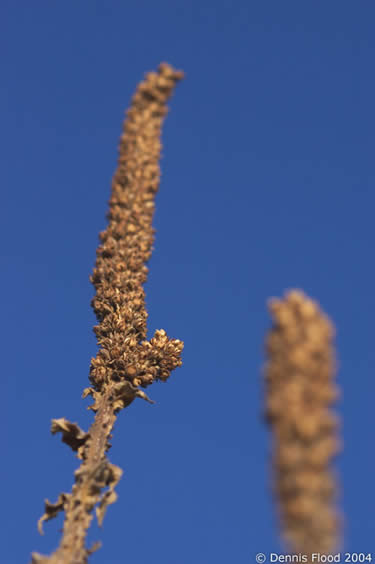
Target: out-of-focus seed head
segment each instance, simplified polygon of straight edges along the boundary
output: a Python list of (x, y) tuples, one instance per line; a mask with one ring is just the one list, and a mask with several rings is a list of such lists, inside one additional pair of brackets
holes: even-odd
[(273, 324), (266, 341), (267, 361), (265, 367), (266, 401), (266, 417), (273, 430), (273, 469), (275, 489), (284, 536), (292, 552), (308, 554), (313, 552), (330, 553), (338, 546), (340, 520), (336, 507), (336, 482), (331, 467), (332, 460), (339, 450), (338, 427), (337, 417), (330, 410), (330, 406), (338, 396), (335, 383), (336, 361), (333, 347), (334, 327), (328, 318), (320, 309), (317, 303), (306, 296), (299, 290), (292, 290), (282, 299), (273, 299), (268, 302)]

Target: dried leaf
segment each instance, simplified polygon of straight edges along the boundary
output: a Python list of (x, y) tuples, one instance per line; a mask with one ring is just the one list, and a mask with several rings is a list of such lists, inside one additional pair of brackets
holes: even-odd
[(70, 422), (64, 418), (58, 419), (52, 419), (51, 432), (53, 434), (60, 432), (62, 433), (62, 442), (63, 442), (72, 448), (73, 451), (78, 451), (85, 443), (89, 437), (89, 434), (80, 429), (78, 425)]
[(94, 404), (93, 404), (86, 409), (91, 410), (96, 413), (98, 411), (99, 407), (99, 402), (102, 396), (101, 396), (100, 392), (95, 391), (92, 387), (88, 387), (90, 388), (85, 388), (83, 392), (82, 397), (85, 398), (89, 395), (91, 395), (94, 400)]
[(102, 544), (100, 541), (95, 541), (92, 546), (85, 552), (87, 552), (87, 556), (89, 556), (101, 548)]
[(101, 526), (108, 506), (113, 503), (117, 500), (117, 495), (114, 489), (117, 485), (122, 475), (122, 469), (117, 466), (108, 463), (107, 469), (111, 472), (110, 473), (107, 479), (107, 484), (110, 488), (103, 495), (96, 509), (96, 514), (99, 526)]
[(88, 387), (83, 390), (82, 397), (84, 399), (89, 395), (93, 395), (95, 392), (94, 388), (90, 387)]
[(48, 561), (48, 557), (40, 554), (40, 553), (33, 552), (31, 555), (32, 561), (31, 559), (31, 564), (43, 564)]
[(149, 398), (146, 393), (141, 390), (139, 390), (136, 392), (136, 396), (139, 397), (152, 404), (155, 404), (155, 401)]
[(71, 494), (61, 493), (58, 498), (57, 502), (51, 503), (47, 498), (45, 501), (45, 512), (39, 520), (38, 523), (38, 530), (41, 535), (44, 535), (43, 528), (43, 522), (51, 519), (57, 516), (59, 512), (64, 510), (66, 503)]

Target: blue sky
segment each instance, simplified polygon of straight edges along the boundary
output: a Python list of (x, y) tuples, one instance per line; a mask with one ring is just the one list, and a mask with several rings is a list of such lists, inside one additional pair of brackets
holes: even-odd
[(375, 190), (374, 186), (375, 8), (371, 1), (287, 2), (209, 1), (19, 1), (3, 0), (0, 10), (1, 88), (1, 250), (3, 407), (2, 528), (1, 564), (27, 563), (31, 550), (50, 553), (59, 541), (62, 517), (46, 524), (44, 538), (35, 529), (45, 498), (55, 501), (61, 491), (70, 491), (77, 461), (67, 446), (49, 433), (50, 419), (64, 416), (87, 429), (92, 417), (80, 395), (87, 384), (89, 363), (96, 350), (90, 301), (93, 291), (88, 279), (94, 263), (99, 231), (103, 229), (124, 110), (143, 73), (165, 60), (186, 72), (186, 79), (178, 86), (163, 133), (162, 184), (157, 199), (155, 248), (146, 289), (150, 332), (163, 327), (171, 337), (185, 340), (184, 365), (175, 371), (168, 383), (149, 388), (155, 407), (138, 400), (119, 415), (109, 460), (125, 469), (118, 489), (119, 501), (109, 508), (102, 530), (92, 527), (90, 541), (101, 539), (104, 547), (91, 558), (92, 564), (242, 564), (254, 562), (256, 552), (282, 552), (269, 484), (270, 436), (262, 421), (263, 398), (262, 373), (264, 336), (270, 325), (266, 300), (296, 286), (318, 300), (337, 325), (338, 381), (343, 394), (337, 409), (342, 417), (344, 450), (337, 461), (346, 523), (344, 550), (362, 552), (374, 550), (374, 357), (373, 332), (375, 273), (373, 256)]

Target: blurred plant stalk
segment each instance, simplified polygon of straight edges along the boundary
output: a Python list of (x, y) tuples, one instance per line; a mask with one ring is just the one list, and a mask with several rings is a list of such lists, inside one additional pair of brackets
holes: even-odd
[(273, 449), (272, 464), (274, 483), (274, 494), (277, 501), (285, 541), (291, 552), (306, 554), (311, 558), (311, 553), (332, 554), (339, 542), (340, 517), (336, 508), (337, 480), (330, 465), (340, 446), (338, 435), (339, 421), (330, 408), (339, 395), (335, 382), (336, 363), (333, 342), (335, 331), (331, 322), (315, 302), (297, 290), (292, 290), (282, 299), (270, 299), (269, 308), (273, 321), (273, 326), (266, 339), (267, 362), (265, 368), (266, 396), (266, 418), (273, 432)]

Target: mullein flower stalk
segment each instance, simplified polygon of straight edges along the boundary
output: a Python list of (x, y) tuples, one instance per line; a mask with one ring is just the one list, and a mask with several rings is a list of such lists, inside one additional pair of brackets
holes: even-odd
[(334, 327), (328, 318), (320, 309), (317, 303), (305, 296), (301, 291), (292, 290), (282, 299), (272, 299), (268, 305), (274, 323), (266, 339), (267, 362), (265, 368), (266, 400), (266, 417), (273, 431), (273, 451), (272, 464), (274, 484), (274, 492), (278, 505), (284, 537), (289, 551), (306, 555), (310, 561), (312, 553), (330, 554), (338, 547), (340, 520), (336, 507), (337, 481), (330, 462), (339, 450), (338, 418), (330, 409), (339, 395), (335, 382), (336, 363), (333, 345)]
[(146, 340), (146, 315), (144, 286), (148, 270), (145, 265), (151, 254), (154, 232), (152, 225), (155, 195), (159, 186), (160, 172), (159, 168), (161, 127), (167, 112), (166, 104), (183, 73), (164, 63), (159, 66), (157, 72), (148, 73), (137, 89), (127, 114), (120, 143), (118, 166), (113, 178), (108, 217), (108, 226), (100, 235), (101, 243), (97, 251), (97, 259), (91, 280), (97, 291), (92, 303), (98, 322), (94, 329), (99, 347), (97, 355), (91, 360), (90, 375), (91, 386), (85, 389), (83, 397), (91, 396), (94, 404), (90, 406), (96, 417), (87, 433), (63, 418), (52, 420), (52, 433), (62, 433), (62, 440), (73, 448), (82, 462), (75, 474), (75, 481), (71, 493), (62, 493), (55, 504), (46, 501), (44, 514), (38, 523), (40, 531), (43, 522), (54, 517), (62, 510), (65, 514), (61, 544), (51, 556), (43, 556), (36, 553), (32, 554), (32, 564), (83, 564), (97, 547), (86, 548), (86, 534), (92, 520), (94, 507), (101, 525), (107, 505), (116, 501), (115, 487), (122, 474), (121, 469), (109, 463), (106, 456), (112, 431), (118, 412), (132, 403), (136, 397), (150, 401), (144, 390), (155, 381), (166, 381), (173, 369), (181, 365), (182, 341), (168, 338), (164, 330), (157, 330), (150, 340)]

